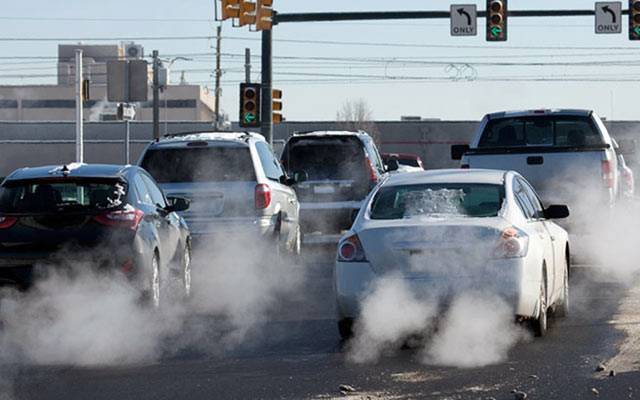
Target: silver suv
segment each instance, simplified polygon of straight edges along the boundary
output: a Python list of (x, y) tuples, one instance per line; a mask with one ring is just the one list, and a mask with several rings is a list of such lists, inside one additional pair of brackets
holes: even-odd
[(188, 211), (182, 213), (190, 228), (194, 242), (204, 237), (225, 243), (237, 234), (243, 237), (255, 235), (268, 239), (273, 239), (278, 250), (286, 250), (296, 253), (300, 251), (299, 205), (295, 193), (290, 186), (295, 182), (287, 177), (269, 145), (262, 136), (250, 133), (208, 132), (169, 135), (148, 145), (138, 163), (153, 176), (168, 196), (179, 196), (192, 200)]

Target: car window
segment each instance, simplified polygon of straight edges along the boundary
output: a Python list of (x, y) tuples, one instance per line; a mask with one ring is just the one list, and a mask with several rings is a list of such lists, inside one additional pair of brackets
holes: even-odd
[(534, 190), (528, 182), (518, 179), (520, 182), (523, 189), (525, 195), (528, 199), (530, 203), (533, 207), (534, 211), (533, 218), (544, 218), (544, 208), (541, 203)]
[(535, 211), (534, 207), (531, 203), (524, 190), (522, 184), (519, 179), (514, 178), (513, 184), (513, 188), (514, 196), (522, 212), (527, 219), (531, 219), (535, 216)]
[(281, 176), (284, 175), (279, 163), (275, 157), (270, 147), (267, 143), (263, 142), (257, 142), (256, 147), (260, 160), (267, 178), (273, 180), (278, 181)]
[(143, 180), (142, 179), (141, 175), (135, 175), (134, 180), (134, 186), (138, 196), (138, 201), (147, 204), (152, 205), (154, 204), (148, 189)]
[(489, 120), (483, 132), (478, 146), (479, 148), (506, 147), (546, 146), (560, 146), (581, 147), (603, 145), (603, 140), (591, 117), (582, 116), (556, 115), (554, 116), (540, 116), (508, 117)]
[(375, 196), (372, 203), (370, 215), (371, 219), (401, 219), (427, 217), (432, 218), (440, 218), (449, 216), (468, 217), (490, 217), (497, 216), (502, 206), (504, 195), (504, 185), (464, 183), (440, 183), (438, 184), (420, 184), (382, 187)]
[(142, 178), (147, 188), (153, 205), (158, 206), (162, 208), (166, 207), (166, 202), (163, 194), (154, 181), (149, 177), (145, 175), (141, 175)]

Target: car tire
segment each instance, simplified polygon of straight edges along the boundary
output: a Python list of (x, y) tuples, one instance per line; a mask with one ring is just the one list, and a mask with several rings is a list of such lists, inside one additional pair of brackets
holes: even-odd
[(569, 297), (569, 261), (565, 261), (564, 272), (563, 286), (563, 290), (562, 299), (554, 311), (554, 315), (561, 318), (566, 317), (569, 313), (569, 304), (570, 306)]
[(340, 319), (338, 322), (338, 329), (341, 339), (344, 341), (348, 340), (353, 337), (353, 327), (354, 323), (353, 319), (349, 318), (343, 318), (345, 319)]
[(543, 279), (541, 283), (539, 299), (538, 298), (539, 306), (539, 312), (537, 317), (532, 322), (532, 328), (533, 332), (536, 337), (543, 337), (547, 333), (548, 325), (548, 306), (547, 297), (546, 282), (546, 278), (543, 274)]

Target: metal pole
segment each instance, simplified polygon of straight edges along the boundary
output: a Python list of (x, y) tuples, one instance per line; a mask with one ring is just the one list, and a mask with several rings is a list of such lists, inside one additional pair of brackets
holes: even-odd
[(215, 117), (216, 129), (220, 129), (220, 108), (221, 86), (221, 34), (222, 26), (218, 25), (216, 32), (217, 32), (216, 43), (216, 58), (215, 81)]
[(250, 48), (245, 48), (245, 83), (251, 83), (251, 59)]
[(159, 58), (159, 54), (157, 50), (154, 50), (153, 53), (153, 138), (157, 140), (160, 138), (159, 121)]
[(125, 139), (125, 164), (129, 165), (130, 161), (130, 120), (126, 118), (125, 122), (126, 126)]
[(272, 30), (262, 30), (262, 37), (261, 71), (261, 84), (262, 88), (261, 97), (261, 133), (268, 141), (272, 146), (273, 142), (272, 104)]
[(83, 98), (82, 94), (83, 72), (83, 51), (80, 49), (75, 49), (75, 83), (76, 121), (76, 162), (82, 163), (84, 158), (83, 155)]

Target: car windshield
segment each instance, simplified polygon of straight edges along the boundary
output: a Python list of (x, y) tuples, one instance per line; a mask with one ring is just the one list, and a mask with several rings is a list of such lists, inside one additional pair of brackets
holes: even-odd
[(538, 116), (534, 117), (521, 117), (501, 118), (489, 120), (477, 148), (543, 146), (554, 146), (585, 147), (603, 145), (603, 140), (590, 117), (582, 116)]
[(400, 219), (422, 217), (445, 217), (450, 216), (477, 217), (490, 217), (497, 216), (502, 206), (504, 195), (503, 185), (466, 183), (445, 184), (420, 184), (382, 187), (373, 200), (370, 216), (373, 219)]
[(126, 202), (127, 184), (116, 180), (82, 181), (70, 181), (66, 180), (63, 182), (47, 180), (23, 182), (7, 182), (0, 190), (0, 213), (32, 213), (78, 211), (97, 211), (120, 208)]
[(211, 182), (234, 181), (255, 181), (256, 177), (249, 147), (221, 147), (187, 148), (151, 149), (145, 154), (141, 166), (145, 169), (160, 183), (183, 182)]
[(302, 171), (307, 172), (309, 180), (355, 180), (366, 179), (366, 160), (362, 144), (356, 137), (301, 138), (291, 139), (285, 148), (282, 157), (283, 165), (290, 175)]

